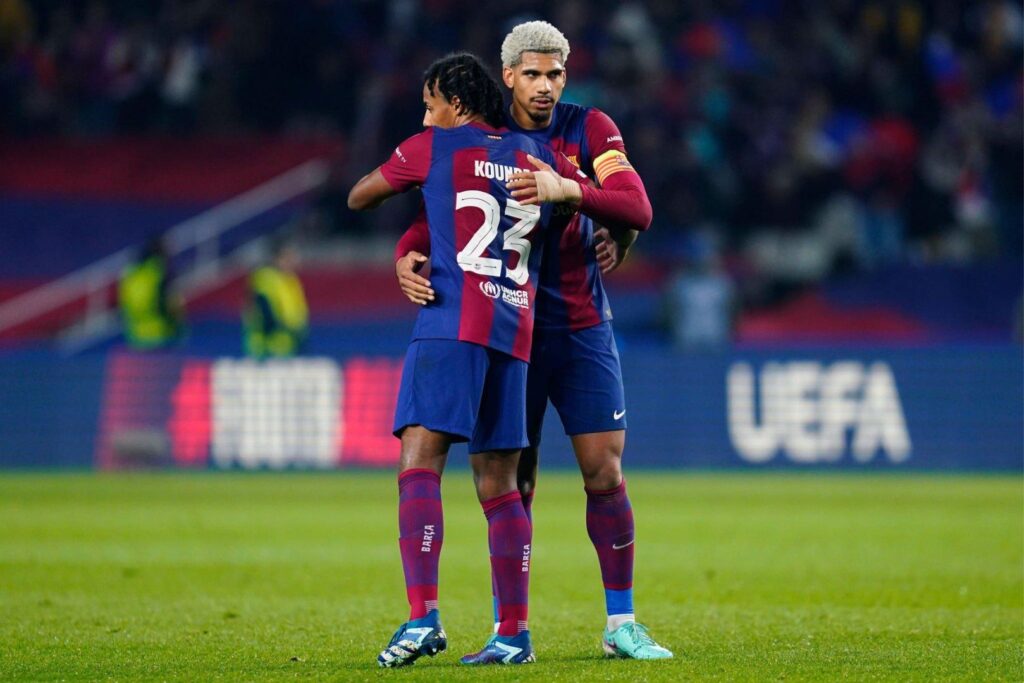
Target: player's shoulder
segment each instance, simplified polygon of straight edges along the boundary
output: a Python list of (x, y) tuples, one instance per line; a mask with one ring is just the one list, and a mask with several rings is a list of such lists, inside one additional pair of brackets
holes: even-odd
[(556, 114), (559, 119), (564, 119), (569, 120), (585, 118), (590, 110), (595, 108), (574, 103), (562, 102), (558, 102), (556, 106)]
[(408, 137), (396, 146), (394, 153), (401, 161), (406, 162), (408, 154), (419, 154), (425, 151), (429, 152), (432, 146), (435, 133), (434, 127), (429, 127), (421, 131)]
[(618, 132), (618, 127), (609, 115), (602, 110), (596, 107), (589, 107), (584, 118), (584, 125), (588, 130), (596, 129), (602, 131), (613, 131)]
[(572, 136), (572, 131), (577, 131), (577, 133), (583, 129), (589, 113), (592, 109), (591, 107), (570, 103), (559, 102), (556, 106), (554, 121), (555, 121), (553, 134), (563, 136)]

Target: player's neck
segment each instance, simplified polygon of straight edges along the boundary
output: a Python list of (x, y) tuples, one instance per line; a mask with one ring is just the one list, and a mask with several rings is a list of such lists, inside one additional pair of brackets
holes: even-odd
[(456, 118), (455, 123), (453, 127), (458, 127), (474, 123), (479, 124), (486, 125), (486, 122), (482, 114), (471, 114), (463, 118), (460, 116)]
[(510, 114), (512, 118), (519, 127), (525, 130), (543, 130), (550, 126), (552, 120), (552, 116), (543, 121), (536, 121), (529, 116), (528, 112), (518, 107), (514, 103), (509, 106)]

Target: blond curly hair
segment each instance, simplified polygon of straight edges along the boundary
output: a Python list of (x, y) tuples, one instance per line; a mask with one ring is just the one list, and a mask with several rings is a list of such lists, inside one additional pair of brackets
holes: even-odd
[(553, 25), (544, 21), (532, 21), (516, 25), (505, 38), (501, 47), (501, 59), (504, 67), (514, 67), (521, 63), (521, 56), (523, 52), (534, 52), (548, 54), (558, 54), (564, 64), (570, 53), (569, 43), (565, 36)]

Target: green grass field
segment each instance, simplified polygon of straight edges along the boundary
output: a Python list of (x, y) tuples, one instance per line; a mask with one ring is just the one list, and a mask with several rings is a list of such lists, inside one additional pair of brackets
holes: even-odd
[(445, 484), (446, 530), (441, 570), (441, 605), (451, 649), (402, 671), (378, 671), (374, 657), (407, 614), (396, 537), (396, 487), (392, 473), (286, 474), (9, 474), (0, 476), (0, 679), (11, 680), (468, 680), (515, 679), (583, 681), (768, 680), (1024, 680), (1024, 544), (1022, 485), (1019, 477), (867, 476), (633, 473), (629, 485), (638, 523), (636, 582), (638, 616), (678, 657), (670, 662), (605, 661), (598, 645), (604, 616), (598, 566), (584, 528), (584, 497), (577, 474), (542, 473), (536, 504), (531, 626), (539, 663), (515, 668), (464, 669), (457, 657), (482, 645), (491, 625), (485, 524), (466, 471), (450, 471)]

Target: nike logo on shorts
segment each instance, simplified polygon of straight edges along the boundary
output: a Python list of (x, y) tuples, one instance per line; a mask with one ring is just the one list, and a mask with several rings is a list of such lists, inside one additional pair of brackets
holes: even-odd
[(621, 411), (614, 411), (613, 414), (613, 418), (614, 420), (618, 420), (622, 418), (625, 414), (627, 410), (623, 410)]

